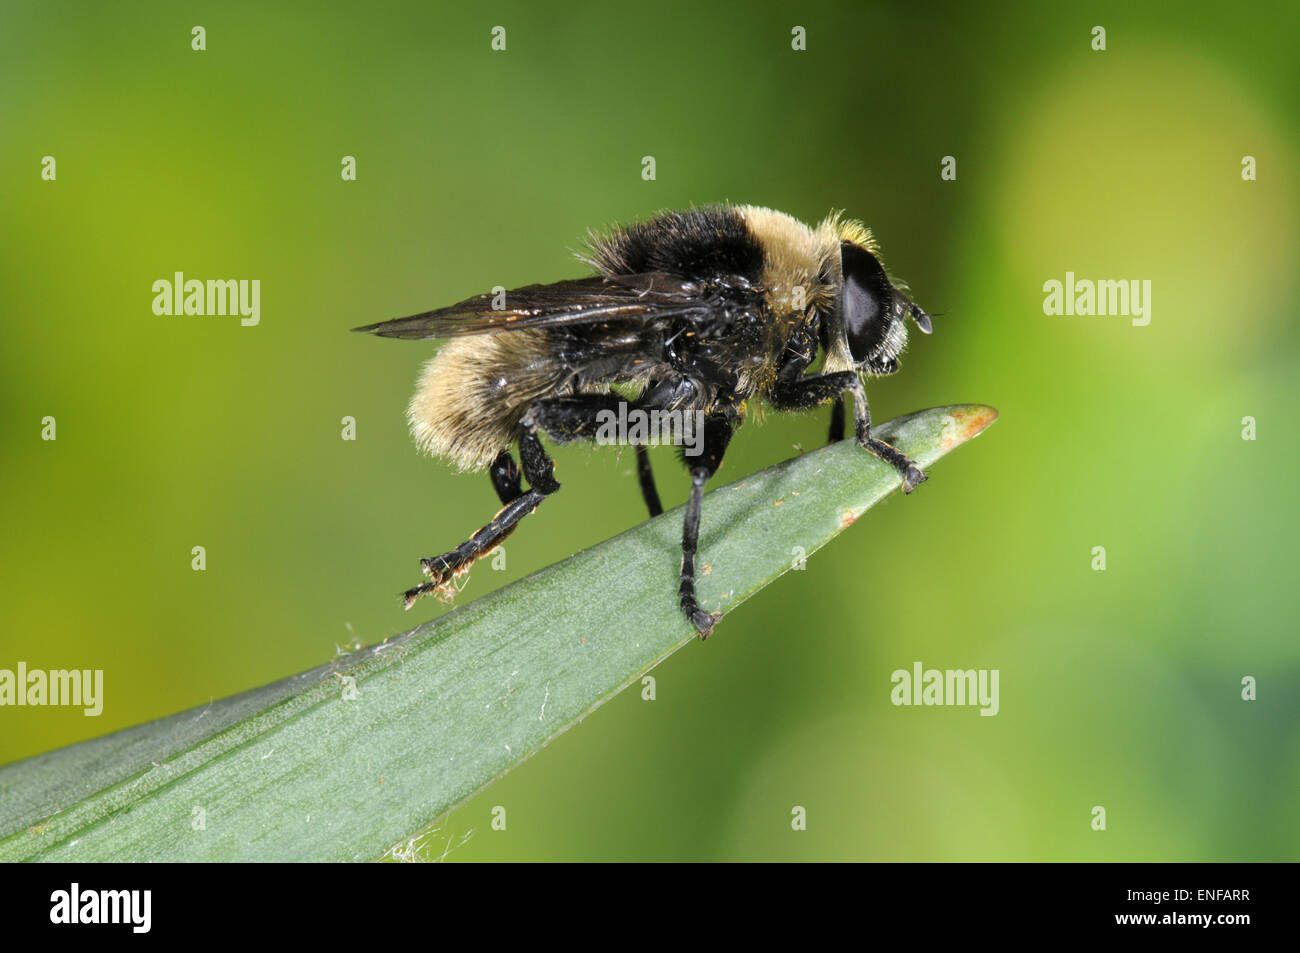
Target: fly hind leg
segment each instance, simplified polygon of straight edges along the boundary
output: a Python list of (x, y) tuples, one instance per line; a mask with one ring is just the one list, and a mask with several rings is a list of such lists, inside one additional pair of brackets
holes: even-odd
[(508, 505), (523, 494), (520, 469), (508, 449), (502, 451), (490, 467), (490, 475), (493, 486), (499, 497), (503, 506)]
[(521, 490), (519, 469), (506, 450), (498, 457), (490, 469), (493, 484), (505, 505), (490, 522), (478, 530), (471, 538), (454, 549), (439, 556), (421, 559), (422, 571), (429, 577), (428, 581), (404, 593), (404, 606), (408, 609), (422, 596), (432, 594), (448, 599), (454, 594), (454, 582), (468, 572), (473, 562), (494, 549), (512, 532), (520, 520), (548, 496), (560, 488), (553, 474), (553, 463), (542, 446), (535, 430), (525, 427), (519, 438), (520, 458), (529, 487), (527, 491)]

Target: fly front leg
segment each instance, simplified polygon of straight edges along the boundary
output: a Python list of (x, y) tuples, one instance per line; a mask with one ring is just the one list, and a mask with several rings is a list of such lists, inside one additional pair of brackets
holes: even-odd
[(855, 373), (847, 371), (801, 377), (792, 382), (778, 381), (770, 392), (769, 399), (773, 406), (780, 410), (793, 411), (809, 409), (833, 401), (842, 402), (842, 394), (852, 389), (858, 378)]
[(855, 435), (859, 444), (882, 460), (894, 467), (902, 477), (902, 490), (909, 494), (921, 483), (928, 479), (927, 475), (909, 458), (895, 447), (872, 436), (870, 410), (861, 380), (855, 377), (853, 386), (855, 422)]
[(774, 406), (783, 410), (797, 410), (810, 408), (834, 400), (841, 400), (844, 393), (851, 393), (854, 399), (855, 435), (859, 445), (895, 468), (903, 479), (903, 491), (908, 494), (928, 478), (926, 474), (902, 452), (872, 435), (870, 410), (861, 380), (856, 373), (848, 371), (802, 377), (792, 382), (778, 381), (771, 392), (770, 399)]

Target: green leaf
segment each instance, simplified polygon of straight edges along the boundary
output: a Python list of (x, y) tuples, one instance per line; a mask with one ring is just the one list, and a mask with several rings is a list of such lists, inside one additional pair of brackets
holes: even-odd
[[(0, 861), (375, 860), (514, 766), (697, 635), (678, 609), (676, 593), (682, 514), (678, 508), (402, 635), (299, 675), (222, 701), (0, 768)], [(898, 473), (848, 440), (793, 459), (706, 494), (701, 531), (699, 595), (705, 609), (727, 612), (790, 569), (797, 546), (809, 556), (900, 485)], [(921, 411), (875, 428), (925, 468), (983, 430), (997, 417), (992, 407), (963, 405)], [(933, 484), (917, 493), (917, 519)], [(730, 636), (724, 619), (711, 638)]]

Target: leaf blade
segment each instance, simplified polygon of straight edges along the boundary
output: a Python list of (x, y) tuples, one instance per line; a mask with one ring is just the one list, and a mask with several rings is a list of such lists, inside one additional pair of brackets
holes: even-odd
[[(675, 599), (681, 513), (679, 508), (383, 643), (274, 684), (197, 709), (0, 768), (0, 860), (371, 860), (498, 778), (696, 636)], [(701, 529), (699, 594), (704, 608), (727, 612), (790, 569), (795, 545), (809, 556), (899, 486), (897, 473), (849, 441), (780, 464), (706, 494)], [(926, 468), (996, 420), (996, 411), (977, 404), (922, 410), (875, 429)], [(726, 638), (725, 621), (713, 637)]]

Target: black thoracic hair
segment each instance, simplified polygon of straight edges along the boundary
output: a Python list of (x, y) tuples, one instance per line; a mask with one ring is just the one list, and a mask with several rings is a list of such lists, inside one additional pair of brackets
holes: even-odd
[(758, 282), (764, 263), (763, 249), (750, 232), (737, 208), (722, 206), (707, 206), (686, 211), (670, 211), (650, 220), (626, 226), (596, 241), (592, 260), (605, 274), (637, 274), (651, 272), (665, 272), (693, 279), (703, 279), (724, 274), (741, 276), (752, 282)]

